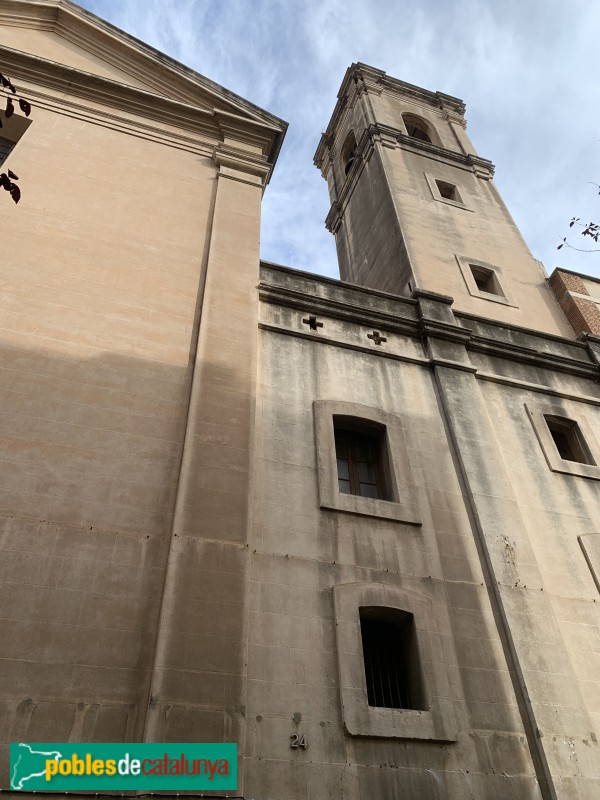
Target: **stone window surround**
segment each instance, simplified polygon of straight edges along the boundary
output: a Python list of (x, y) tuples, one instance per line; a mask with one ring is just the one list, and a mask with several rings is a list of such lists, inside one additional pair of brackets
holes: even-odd
[[(520, 307), (512, 299), (507, 291), (502, 281), (502, 271), (500, 267), (478, 259), (456, 254), (454, 254), (470, 294), (475, 297), (517, 308)], [(497, 295), (479, 290), (476, 283), (471, 270), (470, 265), (494, 272), (498, 284), (501, 288), (503, 295)]]
[[(444, 653), (440, 635), (436, 629), (435, 614), (431, 600), (418, 592), (377, 583), (351, 583), (333, 587), (336, 629), (339, 681), (344, 730), (351, 736), (429, 740), (434, 741), (457, 741), (457, 724), (447, 675), (449, 664), (432, 660), (425, 651), (423, 639), (427, 637), (431, 643), (431, 653)], [(368, 702), (360, 624), (360, 607), (379, 607), (399, 610), (413, 614), (420, 660), (422, 686), (427, 710), (401, 709), (370, 707)]]
[[(563, 407), (551, 404), (525, 403), (525, 408), (531, 422), (544, 455), (550, 469), (555, 472), (598, 480), (600, 479), (600, 447), (591, 427), (584, 415), (580, 413), (576, 417), (566, 414)], [(570, 461), (561, 458), (544, 417), (551, 416), (559, 417), (576, 422), (596, 465)]]
[[(471, 212), (474, 211), (464, 203), (463, 194), (464, 190), (456, 184), (442, 177), (436, 177), (429, 173), (425, 172), (424, 174), (434, 200)], [(438, 180), (453, 185), (459, 200), (454, 200), (443, 197), (440, 192), (436, 181)]]
[[(365, 405), (343, 401), (323, 400), (313, 402), (320, 504), (321, 508), (344, 512), (377, 517), (417, 525), (421, 524), (417, 503), (414, 497), (415, 484), (409, 463), (403, 429), (397, 416)], [(375, 423), (385, 428), (385, 452), (383, 457), (387, 460), (390, 500), (386, 500), (347, 494), (339, 492), (336, 458), (333, 417), (340, 416)]]

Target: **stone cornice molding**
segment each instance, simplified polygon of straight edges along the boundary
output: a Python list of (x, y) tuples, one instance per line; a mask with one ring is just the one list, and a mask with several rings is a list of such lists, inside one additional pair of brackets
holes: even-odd
[(214, 148), (212, 156), (215, 163), (219, 169), (219, 177), (229, 178), (265, 188), (271, 172), (269, 165), (257, 156), (253, 156), (244, 150), (220, 144)]
[(347, 70), (337, 95), (338, 99), (326, 130), (322, 135), (314, 156), (314, 163), (319, 169), (323, 170), (323, 163), (326, 159), (327, 153), (333, 145), (338, 128), (348, 105), (352, 104), (357, 95), (370, 91), (381, 93), (381, 79), (385, 72), (362, 64), (353, 64)]
[(249, 121), (239, 115), (219, 110), (214, 110), (215, 118), (223, 139), (230, 139), (248, 145), (254, 149), (260, 151), (262, 155), (267, 156), (272, 152), (275, 137), (275, 133), (272, 128), (258, 121)]
[(217, 117), (220, 112), (228, 118), (237, 117), (238, 131), (244, 143), (256, 146), (257, 138), (264, 137), (261, 149), (271, 163), (275, 164), (287, 127), (287, 123), (112, 25), (68, 0), (3, 0), (0, 4), (0, 24), (50, 31), (126, 74), (147, 85), (147, 91), (116, 81), (7, 48), (0, 48), (0, 57), (4, 66), (20, 85), (28, 80), (41, 86), (137, 114), (148, 119), (158, 120), (202, 134), (212, 141), (223, 138), (222, 126)]
[[(164, 97), (99, 76), (15, 50), (0, 46), (0, 60), (7, 72), (18, 77), (18, 85), (35, 107), (36, 103), (57, 109), (63, 108), (72, 115), (90, 119), (94, 118), (133, 130), (137, 128), (144, 134), (151, 130), (154, 136), (176, 140), (184, 140), (167, 127), (171, 126), (190, 136), (199, 137), (200, 141), (187, 138), (187, 144), (211, 148), (226, 137), (230, 142), (238, 142), (252, 147), (254, 153), (246, 151), (249, 161), (254, 163), (257, 153), (261, 153), (262, 160), (273, 165), (279, 147), (278, 132), (261, 122), (244, 118), (221, 110), (200, 108)], [(106, 111), (98, 110), (97, 105), (104, 107)], [(148, 122), (155, 123), (150, 129)], [(40, 86), (49, 91), (40, 91)], [(86, 102), (94, 105), (86, 107)]]
[[(457, 312), (451, 310), (452, 299), (435, 293), (416, 290), (414, 299), (404, 298), (273, 265), (262, 265), (259, 297), (264, 302), (359, 325), (366, 326), (423, 340), (432, 339), (450, 342), (457, 346), (463, 346), (467, 352), (482, 353), (549, 371), (564, 373), (598, 382), (600, 375), (600, 362), (596, 360), (593, 347), (598, 342), (596, 338), (582, 342)], [(509, 383), (560, 396), (573, 397), (600, 405), (600, 398), (522, 381), (508, 376), (481, 372), (481, 379)], [(282, 329), (281, 333), (308, 337), (331, 345), (350, 346), (329, 337)], [(480, 374), (480, 370), (471, 367), (466, 363), (457, 360), (443, 364)], [(375, 354), (380, 357), (414, 361), (383, 350)], [(477, 326), (489, 328), (487, 333), (482, 333)], [(432, 359), (422, 358), (423, 363), (433, 363)], [(370, 347), (364, 347), (365, 352), (374, 353)], [(282, 273), (283, 280), (277, 278), (277, 272)], [(269, 329), (277, 330), (277, 326), (267, 325)]]
[[(390, 149), (401, 148), (413, 152), (422, 153), (439, 162), (462, 166), (482, 179), (489, 180), (493, 177), (495, 168), (491, 161), (479, 157), (472, 154), (465, 154), (416, 139), (394, 127), (377, 123), (367, 126), (357, 144), (354, 162), (346, 177), (337, 198), (333, 203), (326, 217), (325, 224), (330, 232), (335, 233), (342, 221), (344, 210), (356, 184), (365, 162), (369, 160), (377, 143)], [(323, 152), (323, 160), (319, 163), (323, 177), (327, 179), (327, 174), (331, 161), (335, 156), (335, 152), (329, 149)]]
[(167, 96), (178, 94), (175, 98), (199, 106), (218, 108), (250, 117), (284, 131), (288, 124), (273, 115), (116, 27), (68, 0), (2, 0), (0, 7), (0, 23), (55, 31), (58, 35), (96, 55), (106, 62), (132, 75), (139, 81), (146, 81), (155, 94), (159, 85)]
[(322, 170), (327, 150), (331, 145), (346, 107), (356, 93), (368, 92), (379, 94), (383, 92), (398, 94), (417, 103), (440, 111), (446, 119), (466, 128), (466, 122), (464, 118), (465, 106), (462, 100), (440, 92), (432, 92), (389, 76), (383, 71), (360, 62), (351, 65), (347, 70), (338, 93), (338, 99), (326, 130), (322, 135), (314, 156), (314, 164)]
[(377, 137), (387, 146), (392, 148), (399, 146), (405, 149), (426, 154), (427, 156), (439, 161), (461, 165), (475, 173), (479, 177), (490, 179), (494, 176), (495, 167), (491, 161), (472, 154), (466, 154), (448, 149), (432, 143), (423, 141), (410, 136), (402, 131), (391, 126), (379, 124), (369, 126), (369, 135), (373, 138)]
[(212, 120), (214, 113), (209, 110), (184, 104), (143, 90), (32, 55), (0, 45), (0, 60), (4, 68), (14, 76), (19, 85), (30, 84), (32, 88), (25, 93), (29, 96), (35, 91), (35, 86), (53, 90), (60, 97), (69, 96), (96, 103), (151, 119), (160, 119), (168, 123), (185, 126), (186, 117), (192, 125), (192, 120), (202, 128), (203, 122), (206, 130), (215, 133), (219, 130)]

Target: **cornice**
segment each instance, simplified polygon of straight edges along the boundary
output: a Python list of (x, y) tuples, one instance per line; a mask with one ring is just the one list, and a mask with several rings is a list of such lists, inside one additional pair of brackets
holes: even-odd
[(392, 126), (380, 124), (370, 125), (367, 131), (373, 140), (377, 139), (388, 147), (394, 148), (399, 146), (410, 151), (424, 154), (433, 159), (448, 163), (459, 164), (473, 172), (479, 177), (486, 179), (492, 179), (496, 168), (491, 161), (472, 154), (465, 154), (461, 152), (448, 149), (435, 144), (417, 139)]
[(264, 188), (270, 176), (271, 170), (264, 160), (256, 156), (252, 156), (246, 151), (219, 143), (214, 149), (212, 156), (215, 163), (219, 169), (219, 176), (228, 178)]
[[(597, 384), (600, 377), (600, 368), (588, 344), (557, 336), (456, 312), (454, 325), (449, 320), (451, 298), (423, 291), (414, 299), (408, 299), (276, 266), (262, 265), (259, 298), (264, 302), (354, 324), (422, 340), (432, 339), (449, 342), (470, 352), (481, 353), (517, 363), (587, 379)], [(418, 361), (434, 366), (446, 366), (472, 372), (479, 378), (531, 389), (533, 391), (571, 398), (600, 405), (600, 398), (520, 380), (511, 376), (482, 371), (463, 360), (445, 361), (424, 357)], [(288, 335), (297, 335), (334, 346), (348, 347), (353, 345), (330, 336), (318, 335), (262, 323), (261, 326)], [(360, 346), (361, 350), (378, 357), (415, 361), (414, 357), (398, 355), (387, 350)], [(440, 306), (440, 317), (421, 313), (421, 303), (426, 302), (430, 313), (432, 304)], [(491, 327), (489, 334), (484, 335), (477, 331), (477, 323)], [(284, 271), (280, 279), (277, 271)]]
[(215, 118), (222, 136), (247, 145), (260, 151), (265, 157), (272, 151), (276, 134), (271, 127), (258, 121), (249, 121), (245, 118), (227, 111), (215, 110)]
[[(273, 165), (280, 143), (277, 132), (262, 122), (243, 118), (221, 110), (207, 110), (177, 101), (140, 89), (12, 49), (0, 46), (0, 60), (7, 72), (16, 76), (25, 96), (34, 103), (63, 108), (74, 116), (79, 111), (83, 117), (93, 117), (120, 122), (130, 128), (148, 129), (148, 122), (153, 122), (152, 131), (168, 139), (173, 134), (166, 126), (171, 126), (185, 133), (200, 137), (211, 147), (225, 137), (249, 145), (262, 154), (262, 160)], [(248, 160), (253, 161), (257, 155), (247, 152)], [(106, 112), (98, 111), (97, 105), (104, 107)], [(156, 123), (164, 125), (162, 132)], [(85, 107), (86, 101), (94, 106)], [(38, 87), (49, 90), (45, 92)]]
[[(354, 162), (346, 177), (337, 198), (333, 201), (324, 223), (330, 232), (335, 233), (341, 223), (346, 205), (354, 190), (365, 163), (369, 160), (377, 143), (390, 149), (400, 148), (423, 155), (438, 162), (460, 166), (486, 181), (492, 179), (495, 168), (491, 161), (471, 154), (466, 154), (416, 139), (393, 127), (376, 123), (368, 126), (363, 132), (357, 144)], [(321, 163), (323, 177), (327, 177), (328, 159), (327, 164)], [(330, 150), (328, 154), (335, 155)]]
[(401, 95), (412, 100), (422, 106), (427, 106), (442, 112), (446, 118), (466, 128), (466, 123), (464, 119), (465, 105), (461, 99), (439, 92), (433, 92), (389, 76), (383, 71), (362, 63), (354, 63), (347, 69), (338, 94), (338, 99), (326, 130), (322, 135), (314, 156), (315, 165), (322, 170), (327, 150), (332, 144), (345, 108), (356, 92), (367, 92), (379, 94), (385, 92)]
[(215, 119), (214, 112), (185, 104), (124, 84), (71, 67), (0, 45), (0, 60), (6, 70), (18, 77), (19, 86), (26, 83), (33, 85), (26, 90), (28, 96), (39, 86), (53, 91), (62, 97), (69, 96), (151, 119), (191, 128), (201, 127), (217, 136), (219, 132)]
[[(272, 128), (274, 145), (271, 149), (270, 160), (275, 162), (288, 124), (282, 120), (144, 43), (68, 0), (3, 0), (0, 4), (0, 23), (54, 31), (59, 36), (89, 52), (146, 84), (153, 99), (172, 100), (197, 109), (203, 108), (212, 113), (216, 110), (237, 115), (249, 122)], [(114, 81), (120, 87), (126, 86)]]
[(541, 352), (495, 340), (473, 335), (469, 338), (468, 350), (515, 361), (540, 368), (594, 379), (598, 379), (598, 368), (590, 362), (584, 362), (561, 355)]
[(261, 282), (259, 286), (259, 298), (264, 302), (296, 309), (303, 310), (310, 308), (311, 312), (328, 316), (330, 318), (365, 326), (372, 326), (382, 328), (389, 332), (403, 333), (416, 338), (420, 335), (417, 321), (413, 319), (400, 317), (387, 313), (325, 297), (314, 297), (295, 290), (277, 288)]
[(58, 17), (58, 10), (56, 6), (48, 4), (34, 6), (26, 2), (18, 3), (13, 0), (4, 0), (0, 6), (0, 24), (16, 27), (30, 28), (40, 30), (52, 30), (56, 28)]

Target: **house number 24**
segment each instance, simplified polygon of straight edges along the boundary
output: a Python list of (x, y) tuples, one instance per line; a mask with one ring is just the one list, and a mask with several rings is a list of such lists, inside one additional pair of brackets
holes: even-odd
[(291, 739), (290, 748), (295, 749), (301, 748), (307, 749), (308, 745), (305, 735), (301, 734), (297, 734), (295, 733), (290, 736)]

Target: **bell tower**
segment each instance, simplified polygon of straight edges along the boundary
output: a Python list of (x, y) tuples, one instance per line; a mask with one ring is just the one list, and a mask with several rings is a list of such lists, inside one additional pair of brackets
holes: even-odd
[(438, 92), (428, 91), (387, 76), (384, 72), (360, 63), (347, 69), (333, 114), (316, 152), (315, 162), (328, 184), (331, 206), (325, 225), (335, 235), (341, 280), (409, 297), (416, 288), (452, 296), (455, 310), (572, 338), (572, 330), (548, 287), (545, 269), (531, 254), (493, 183), (494, 165), (488, 160), (478, 156), (466, 133), (465, 106), (461, 100)]

